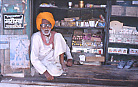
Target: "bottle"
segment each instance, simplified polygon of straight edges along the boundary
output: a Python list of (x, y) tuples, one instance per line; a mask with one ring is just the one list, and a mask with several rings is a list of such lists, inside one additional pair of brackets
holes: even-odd
[(101, 42), (100, 46), (103, 47), (103, 42)]
[(79, 7), (82, 8), (84, 8), (84, 1), (80, 1), (79, 3)]
[(101, 15), (99, 16), (102, 21), (105, 21), (104, 17), (102, 16), (104, 15)]
[(113, 56), (111, 56), (111, 62), (113, 62), (114, 58), (113, 60)]

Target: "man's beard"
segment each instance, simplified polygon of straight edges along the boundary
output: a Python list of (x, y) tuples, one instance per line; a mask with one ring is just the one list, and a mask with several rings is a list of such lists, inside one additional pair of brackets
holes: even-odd
[[(45, 35), (49, 35), (51, 31), (51, 29), (41, 29), (42, 33)], [(45, 31), (46, 30), (49, 32), (45, 33)]]

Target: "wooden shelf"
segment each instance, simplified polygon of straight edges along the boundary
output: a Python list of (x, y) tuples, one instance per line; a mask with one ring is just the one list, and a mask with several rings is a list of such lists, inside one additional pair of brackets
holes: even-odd
[(121, 43), (113, 42), (109, 42), (109, 44), (113, 44), (124, 45), (131, 45), (138, 46), (138, 44), (134, 44), (126, 43)]
[(121, 54), (113, 53), (109, 53), (109, 55), (119, 55), (130, 56), (138, 56), (137, 54)]
[(123, 16), (119, 15), (111, 15), (111, 17), (119, 17), (130, 18), (138, 18), (138, 17), (133, 16), (129, 16), (121, 15)]
[(100, 9), (104, 10), (107, 8), (105, 7), (98, 7), (86, 8), (73, 8), (61, 7), (63, 8), (59, 7), (38, 7), (41, 9), (47, 8), (54, 9), (67, 10), (91, 10), (98, 9), (102, 10)]
[(75, 26), (73, 27), (69, 27), (59, 26), (55, 27), (57, 26), (53, 27), (56, 28), (65, 29), (63, 28), (68, 29), (104, 29), (104, 27), (79, 27)]

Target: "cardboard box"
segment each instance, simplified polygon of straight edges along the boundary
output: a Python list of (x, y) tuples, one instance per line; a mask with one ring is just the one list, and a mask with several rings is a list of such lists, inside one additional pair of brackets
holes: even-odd
[(138, 55), (138, 49), (136, 49), (130, 48), (129, 50), (129, 54), (133, 54)]
[(74, 17), (70, 18), (64, 18), (65, 21), (72, 21), (79, 20), (79, 17)]
[(86, 65), (99, 66), (101, 66), (101, 62), (97, 61), (88, 62), (84, 61), (79, 63), (82, 63), (80, 64)]
[(108, 49), (108, 53), (113, 53), (113, 48), (109, 47)]
[(112, 5), (112, 10), (111, 15), (115, 15), (120, 16), (125, 15), (125, 7), (123, 6), (116, 5)]
[(91, 38), (92, 34), (90, 33), (83, 33), (83, 39), (86, 40), (91, 40)]
[(126, 16), (138, 17), (137, 16), (137, 10), (138, 8), (136, 7), (126, 7)]
[(93, 37), (91, 37), (91, 41), (96, 41), (101, 42), (101, 38)]
[(126, 42), (124, 43), (131, 43), (131, 38), (126, 38)]
[(135, 44), (138, 44), (138, 40), (134, 39), (136, 40), (134, 40)]
[(98, 57), (92, 56), (88, 56), (90, 57), (86, 57), (86, 61), (95, 61), (104, 62), (105, 61), (105, 57), (104, 56)]
[(110, 34), (109, 38), (109, 42), (115, 42), (115, 35), (114, 34)]
[(127, 54), (127, 48), (115, 48), (109, 47), (108, 49), (108, 53), (112, 53), (123, 54)]
[(117, 37), (115, 42), (121, 43), (122, 41), (123, 43), (123, 39), (119, 37), (118, 39)]
[(74, 30), (74, 35), (83, 35), (83, 30), (79, 29), (78, 30)]

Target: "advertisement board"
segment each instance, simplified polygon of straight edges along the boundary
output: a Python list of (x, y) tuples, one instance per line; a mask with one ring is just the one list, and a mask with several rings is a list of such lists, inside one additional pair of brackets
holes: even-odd
[(24, 29), (24, 15), (22, 14), (3, 14), (3, 28), (6, 29)]

